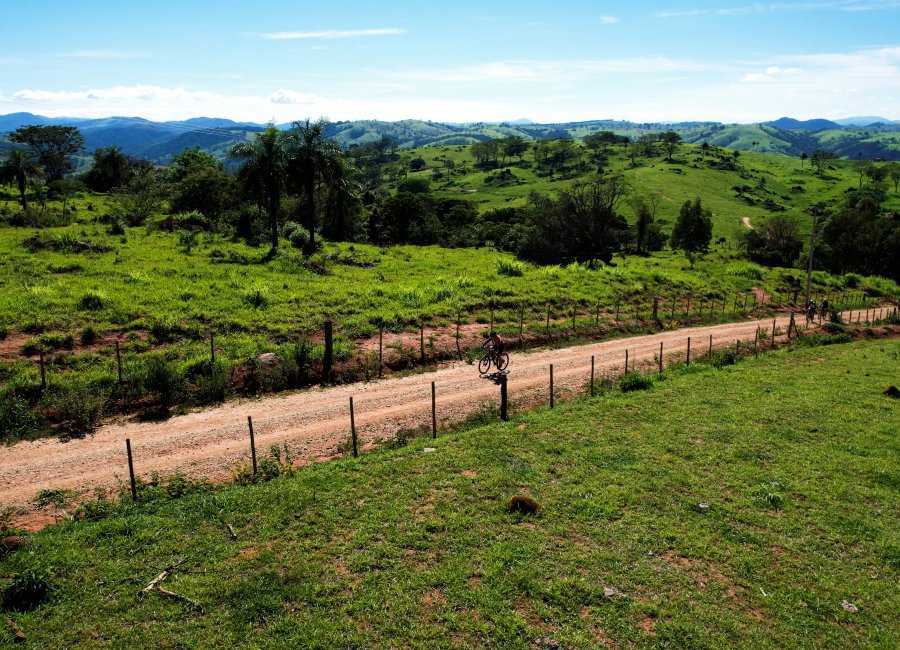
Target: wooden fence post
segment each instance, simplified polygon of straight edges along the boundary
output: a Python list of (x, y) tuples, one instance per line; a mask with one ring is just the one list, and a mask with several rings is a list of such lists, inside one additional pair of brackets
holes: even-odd
[(215, 350), (214, 337), (214, 333), (211, 329), (210, 334), (210, 345), (211, 365), (214, 366), (215, 364)]
[(524, 318), (524, 306), (520, 306), (519, 315), (519, 342), (521, 346), (523, 340)]
[(321, 382), (324, 385), (330, 382), (333, 359), (333, 323), (330, 318), (326, 318), (324, 322), (324, 349), (323, 366)]
[(713, 348), (713, 336), (711, 333), (709, 336), (709, 352), (708, 354), (710, 362), (712, 360)]
[(379, 325), (379, 364), (378, 375), (380, 379), (383, 375), (383, 339), (384, 329), (383, 325)]
[(596, 305), (595, 322), (595, 327), (599, 327), (599, 319), (601, 306), (599, 300)]
[(255, 476), (257, 472), (257, 460), (255, 447), (254, 428), (253, 430), (252, 416), (248, 416), (247, 418), (250, 437), (251, 456), (252, 464), (252, 471)]
[(45, 365), (43, 348), (39, 352), (39, 365), (41, 380), (41, 392), (45, 391), (47, 387)]
[(436, 408), (436, 388), (435, 383), (433, 380), (431, 383), (431, 400), (432, 422), (432, 435), (433, 439), (436, 439), (437, 435)]
[(672, 298), (671, 311), (670, 316), (670, 320), (674, 320), (674, 316), (676, 305), (676, 298), (673, 294)]
[(659, 296), (654, 296), (653, 300), (652, 315), (653, 320), (659, 320), (658, 315), (659, 300)]
[(660, 344), (659, 359), (658, 367), (659, 365), (659, 372), (662, 373), (663, 371), (663, 343), (661, 340)]
[(355, 424), (355, 415), (354, 410), (353, 397), (350, 395), (349, 400), (350, 415), (351, 425), (351, 436), (353, 457), (357, 459), (358, 455), (357, 434)]
[(503, 422), (508, 420), (508, 403), (507, 380), (507, 375), (504, 374), (500, 376), (500, 418)]
[(758, 358), (759, 352), (759, 347), (758, 345), (760, 329), (759, 326), (757, 326), (754, 339), (754, 353)]
[(573, 336), (576, 332), (576, 323), (577, 307), (574, 303), (572, 309), (572, 318)]
[(690, 319), (690, 315), (691, 301), (692, 295), (691, 297), (690, 293), (687, 297), (686, 314), (686, 318)]
[(686, 364), (686, 365), (690, 365), (691, 347), (691, 337), (689, 336), (687, 340)]
[(131, 491), (133, 501), (137, 501), (137, 496), (136, 481), (134, 471), (132, 453), (130, 439), (126, 439), (126, 447), (129, 471)]
[(616, 310), (615, 321), (618, 325), (619, 320), (619, 316), (621, 299), (618, 299), (616, 305)]
[(775, 339), (776, 325), (777, 319), (773, 318), (772, 328), (771, 339), (771, 347), (774, 348), (775, 344)]
[(553, 369), (554, 367), (552, 362), (549, 367), (549, 376), (550, 384), (549, 389), (550, 409), (554, 408), (554, 378)]
[(625, 374), (627, 374), (629, 370), (629, 352), (627, 348), (625, 351)]
[(593, 354), (591, 357), (591, 363), (590, 386), (590, 396), (594, 398), (594, 388), (595, 366), (595, 357)]

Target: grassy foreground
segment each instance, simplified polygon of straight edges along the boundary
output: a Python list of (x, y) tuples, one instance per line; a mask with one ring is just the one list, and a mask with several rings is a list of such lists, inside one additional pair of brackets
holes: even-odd
[[(259, 485), (213, 489), (168, 482), (169, 490), (189, 492), (177, 500), (167, 499), (165, 488), (145, 489), (141, 505), (114, 505), (98, 520), (73, 522), (35, 535), (29, 547), (0, 559), (0, 588), (27, 583), (30, 570), (51, 589), (46, 602), (29, 612), (3, 612), (26, 634), (29, 647), (557, 647), (644, 646), (667, 647), (897, 647), (900, 637), (896, 584), (900, 570), (898, 429), (900, 402), (882, 394), (888, 385), (899, 383), (900, 342), (891, 340), (781, 351), (717, 370), (702, 365), (670, 370), (648, 391), (604, 394), (517, 415), (508, 423), (487, 423), (347, 460), (312, 466)], [(536, 516), (510, 514), (504, 505), (515, 494), (529, 494), (542, 505)], [(139, 591), (166, 567), (178, 565), (160, 585), (196, 603)], [(0, 643), (12, 643), (11, 625), (0, 623)]]

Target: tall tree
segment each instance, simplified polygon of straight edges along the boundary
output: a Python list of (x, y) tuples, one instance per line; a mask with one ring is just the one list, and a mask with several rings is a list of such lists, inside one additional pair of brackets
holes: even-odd
[(91, 169), (82, 176), (83, 180), (89, 189), (99, 192), (107, 192), (115, 188), (128, 184), (134, 176), (134, 162), (132, 158), (123, 153), (119, 146), (113, 146), (96, 148), (93, 155), (94, 159)]
[(672, 157), (679, 145), (682, 141), (682, 137), (676, 132), (672, 131), (668, 131), (660, 135), (660, 140), (667, 154), (667, 161), (672, 162)]
[(286, 136), (287, 167), (289, 183), (302, 192), (305, 198), (303, 221), (308, 230), (309, 236), (303, 252), (308, 255), (316, 250), (315, 231), (318, 224), (317, 204), (316, 195), (320, 187), (327, 188), (341, 175), (343, 154), (338, 144), (324, 136), (326, 123), (324, 119), (313, 122), (294, 122), (292, 129)]
[(71, 172), (74, 168), (70, 158), (84, 147), (84, 140), (78, 128), (76, 127), (54, 125), (50, 126), (31, 125), (22, 127), (10, 133), (10, 140), (29, 146), (36, 155), (38, 164), (42, 167), (47, 181), (51, 182), (62, 179), (65, 174)]
[(30, 151), (14, 148), (8, 153), (5, 161), (0, 166), (0, 182), (7, 183), (15, 183), (20, 193), (20, 200), (23, 210), (27, 210), (26, 192), (30, 179), (40, 175), (41, 170)]
[(282, 194), (284, 190), (288, 172), (288, 157), (285, 148), (285, 135), (270, 123), (263, 132), (255, 134), (253, 141), (236, 143), (229, 152), (231, 157), (244, 160), (238, 172), (238, 179), (256, 195), (266, 211), (270, 223), (271, 245), (270, 256), (278, 252), (278, 217)]
[(670, 243), (673, 249), (679, 249), (690, 255), (706, 251), (712, 239), (712, 210), (702, 208), (701, 198), (697, 197), (693, 202), (689, 201), (685, 202), (681, 208), (670, 238)]

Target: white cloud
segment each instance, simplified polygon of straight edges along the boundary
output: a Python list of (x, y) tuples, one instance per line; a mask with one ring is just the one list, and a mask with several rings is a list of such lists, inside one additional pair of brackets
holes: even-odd
[(408, 30), (397, 28), (378, 28), (374, 29), (344, 30), (326, 30), (302, 32), (284, 32), (262, 33), (254, 34), (254, 36), (266, 40), (333, 39), (355, 38), (372, 36), (395, 35), (404, 33)]
[(793, 2), (783, 3), (758, 3), (736, 7), (725, 7), (702, 9), (693, 9), (677, 11), (666, 11), (658, 12), (655, 16), (663, 18), (691, 17), (702, 15), (720, 15), (724, 16), (772, 13), (787, 11), (810, 11), (829, 10), (852, 11), (864, 11), (887, 10), (900, 8), (900, 0), (884, 0), (880, 1), (858, 0), (833, 0), (828, 1)]
[(603, 24), (616, 24), (620, 22), (619, 18), (611, 16), (600, 16), (599, 20)]

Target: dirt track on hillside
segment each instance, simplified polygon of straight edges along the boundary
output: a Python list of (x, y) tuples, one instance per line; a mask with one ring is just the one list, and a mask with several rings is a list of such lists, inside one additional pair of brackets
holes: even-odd
[[(480, 377), (475, 366), (455, 361), (430, 372), (369, 383), (338, 386), (252, 400), (242, 400), (158, 422), (108, 424), (89, 437), (62, 442), (58, 439), (44, 439), (0, 448), (0, 504), (28, 508), (37, 491), (44, 489), (72, 489), (89, 498), (95, 488), (112, 488), (129, 482), (125, 438), (131, 439), (136, 474), (147, 479), (153, 471), (165, 476), (180, 471), (190, 476), (215, 481), (228, 480), (229, 470), (250, 457), (247, 417), (252, 416), (258, 455), (265, 455), (270, 446), (287, 444), (297, 464), (326, 459), (337, 454), (337, 447), (350, 439), (349, 397), (353, 395), (357, 431), (363, 449), (395, 436), (398, 431), (431, 424), (431, 382), (435, 381), (438, 425), (462, 420), (488, 402), (499, 403), (499, 386), (488, 378)], [(557, 400), (584, 389), (589, 380), (591, 356), (596, 357), (596, 377), (623, 373), (626, 349), (638, 370), (656, 368), (660, 342), (664, 345), (664, 362), (684, 361), (690, 335), (693, 359), (708, 352), (710, 334), (716, 347), (734, 346), (736, 339), (752, 344), (758, 324), (771, 334), (772, 318), (684, 329), (553, 350), (513, 354), (507, 376), (511, 409), (535, 403), (547, 403), (549, 364), (554, 364), (554, 381)], [(32, 528), (47, 522), (49, 513), (21, 516), (18, 522)], [(789, 315), (778, 316), (779, 332), (786, 332)]]

